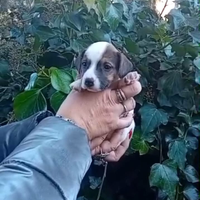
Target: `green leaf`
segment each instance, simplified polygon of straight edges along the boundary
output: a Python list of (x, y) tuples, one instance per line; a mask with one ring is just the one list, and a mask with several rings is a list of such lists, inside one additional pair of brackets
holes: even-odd
[(198, 149), (198, 145), (199, 143), (197, 138), (196, 137), (188, 136), (187, 135), (186, 140), (190, 148), (195, 150)]
[(158, 90), (160, 90), (164, 92), (166, 96), (173, 96), (180, 93), (184, 88), (184, 86), (181, 71), (175, 70), (172, 71), (167, 73), (158, 80)]
[(156, 163), (151, 167), (150, 178), (149, 176), (150, 182), (150, 186), (153, 187), (153, 186), (157, 187), (167, 194), (170, 200), (175, 200), (176, 191), (176, 187), (179, 181), (179, 179), (177, 176), (177, 172), (175, 169), (168, 166), (164, 164), (160, 164)]
[(161, 62), (160, 65), (160, 70), (168, 70), (173, 68), (174, 66), (172, 64), (165, 62)]
[(126, 38), (125, 41), (125, 48), (131, 53), (135, 54), (139, 54), (140, 52), (140, 50), (137, 44), (135, 43), (137, 42), (135, 42), (129, 38)]
[(46, 100), (41, 91), (42, 90), (34, 89), (32, 90), (26, 91), (16, 96), (14, 100), (14, 111), (15, 115), (18, 120), (21, 120), (30, 116), (40, 111), (46, 110), (47, 109), (47, 105)]
[(118, 3), (122, 5), (123, 7), (123, 13), (126, 18), (129, 18), (129, 9), (126, 2), (123, 0), (113, 0), (113, 3)]
[(159, 92), (158, 96), (157, 97), (157, 101), (159, 102), (160, 106), (163, 106), (172, 107), (172, 105), (169, 100), (163, 92)]
[(198, 17), (188, 17), (187, 15), (183, 16), (185, 17), (185, 23), (186, 25), (191, 27), (195, 29), (196, 29), (196, 28), (199, 24), (200, 22)]
[(187, 124), (191, 125), (191, 117), (187, 114), (183, 112), (179, 112), (179, 114), (177, 116), (184, 119), (184, 120)]
[(78, 71), (74, 69), (71, 69), (70, 73), (73, 79), (73, 81), (75, 81), (78, 73)]
[(51, 81), (49, 76), (48, 75), (50, 74), (47, 74), (49, 72), (46, 70), (43, 70), (48, 72), (46, 74), (46, 75), (40, 72), (38, 74), (37, 80), (35, 81), (34, 88), (36, 88), (40, 89), (47, 86), (48, 85), (50, 85)]
[(185, 175), (188, 182), (194, 183), (199, 182), (199, 178), (198, 173), (194, 167), (190, 165), (187, 165), (185, 169), (183, 171)]
[(40, 46), (41, 45), (39, 36), (37, 35), (36, 34), (33, 46), (33, 50), (36, 51), (38, 51)]
[(99, 11), (103, 16), (104, 17), (105, 17), (107, 9), (107, 8), (109, 5), (109, 1), (107, 0), (98, 0), (97, 2), (97, 6)]
[(101, 177), (89, 176), (90, 188), (94, 190), (94, 189), (98, 188), (98, 187), (101, 183)]
[(200, 69), (195, 69), (195, 82), (200, 85)]
[(197, 69), (198, 68), (200, 71), (200, 56), (196, 58), (196, 60), (195, 58), (193, 62)]
[(53, 108), (54, 112), (58, 112), (57, 111), (65, 99), (66, 97), (67, 96), (63, 93), (58, 91), (56, 92), (51, 96), (50, 101), (51, 107)]
[(192, 127), (189, 127), (188, 132), (189, 130), (190, 134), (195, 135), (193, 136), (199, 137), (200, 135), (200, 124), (192, 124)]
[(162, 164), (167, 166), (170, 167), (170, 168), (175, 170), (176, 172), (177, 170), (177, 165), (175, 161), (170, 159), (166, 159), (168, 160), (164, 160)]
[(110, 44), (111, 40), (111, 39), (108, 33), (107, 33), (102, 30), (93, 30), (91, 34), (90, 33), (90, 37), (93, 42), (104, 41), (109, 42)]
[(69, 74), (62, 70), (60, 70), (54, 67), (50, 68), (50, 73), (51, 83), (55, 90), (60, 91), (66, 94), (69, 94), (70, 90), (71, 90), (69, 85), (71, 84), (73, 80), (71, 76)]
[(173, 45), (172, 43), (172, 51), (176, 53), (177, 56), (184, 57), (186, 54), (186, 50), (184, 45), (178, 43), (174, 43)]
[(186, 156), (187, 150), (185, 142), (183, 139), (178, 139), (173, 141), (169, 144), (169, 146), (168, 157), (173, 160), (178, 164), (179, 168), (183, 170), (185, 168)]
[(149, 149), (150, 148), (148, 143), (146, 142), (142, 136), (141, 132), (139, 130), (135, 130), (132, 138), (131, 145), (132, 149), (136, 151), (139, 151), (140, 155), (143, 155), (148, 153)]
[(196, 58), (193, 62), (196, 68), (195, 71), (195, 82), (198, 84), (200, 84), (200, 56)]
[(75, 39), (71, 40), (70, 41), (70, 45), (71, 49), (75, 51), (76, 52), (80, 52), (87, 48), (91, 42), (91, 41), (86, 40), (78, 39), (75, 40)]
[(0, 60), (0, 78), (1, 78), (5, 80), (9, 79), (10, 78), (9, 63), (8, 62), (4, 60)]
[(73, 12), (69, 14), (66, 14), (64, 20), (65, 18), (65, 22), (67, 26), (75, 30), (76, 31), (80, 32), (82, 29), (83, 27), (84, 29), (85, 21), (83, 16), (83, 12), (79, 11), (75, 11), (77, 12)]
[(199, 200), (199, 192), (197, 188), (196, 188), (192, 185), (188, 185), (184, 188), (183, 192), (184, 196), (189, 200)]
[(135, 14), (141, 12), (144, 6), (145, 5), (140, 5), (140, 3), (135, 1), (132, 1), (130, 5), (131, 13)]
[(184, 26), (185, 24), (185, 18), (179, 9), (173, 9), (169, 12), (168, 16), (169, 15), (172, 17), (173, 21), (173, 26), (174, 30), (176, 30)]
[(38, 74), (36, 73), (32, 73), (30, 77), (30, 79), (26, 87), (25, 86), (25, 91), (30, 90), (33, 88), (38, 77)]
[(193, 38), (194, 41), (200, 43), (200, 31), (196, 31), (198, 30), (190, 32), (189, 31), (189, 35)]
[(40, 40), (44, 42), (51, 38), (55, 36), (54, 31), (53, 33), (52, 29), (47, 26), (40, 26), (38, 27), (37, 27), (36, 31), (36, 35), (38, 36)]
[(83, 0), (83, 1), (87, 7), (87, 8), (89, 12), (92, 8), (93, 9), (96, 11), (97, 9), (96, 4), (96, 0)]
[(134, 25), (135, 27), (136, 23), (133, 16), (130, 14), (129, 14), (127, 19), (122, 21), (126, 29), (126, 31), (128, 31), (129, 32), (134, 30)]
[(122, 18), (123, 10), (123, 6), (121, 4), (117, 3), (111, 3), (109, 7), (107, 9), (106, 16), (105, 14), (105, 19), (108, 23), (112, 30), (116, 30), (117, 26), (118, 28), (119, 23)]
[(141, 116), (141, 127), (143, 134), (145, 134), (149, 133), (153, 131), (161, 125), (161, 124), (166, 125), (168, 122), (168, 115), (165, 111), (161, 109), (157, 109), (155, 105), (153, 104), (147, 104), (140, 108), (139, 112)]
[(194, 46), (187, 44), (184, 45), (184, 46), (187, 53), (192, 56), (193, 59), (197, 57), (199, 52), (199, 47), (198, 46)]

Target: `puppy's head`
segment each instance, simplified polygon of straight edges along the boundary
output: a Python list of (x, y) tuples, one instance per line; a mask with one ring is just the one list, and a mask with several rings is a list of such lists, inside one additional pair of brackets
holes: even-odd
[(105, 42), (96, 42), (89, 46), (86, 50), (79, 54), (79, 55), (75, 61), (75, 66), (77, 67), (79, 74), (80, 78), (82, 78), (82, 83), (81, 87), (90, 91), (97, 92), (97, 91), (101, 91), (107, 88), (115, 81), (119, 78), (123, 78), (126, 74), (132, 71), (133, 71), (133, 66), (131, 62), (127, 59), (125, 55), (119, 52), (112, 44)]

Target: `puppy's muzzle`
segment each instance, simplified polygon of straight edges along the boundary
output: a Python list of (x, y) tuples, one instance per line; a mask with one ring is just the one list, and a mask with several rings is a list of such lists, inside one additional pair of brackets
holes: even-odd
[(85, 83), (84, 83), (87, 88), (92, 88), (94, 85), (94, 79), (92, 78), (86, 78), (85, 81)]

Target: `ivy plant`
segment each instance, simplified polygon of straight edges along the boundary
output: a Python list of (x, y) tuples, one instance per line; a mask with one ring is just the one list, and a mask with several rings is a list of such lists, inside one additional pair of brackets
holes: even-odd
[(20, 44), (26, 55), (33, 59), (20, 64), (20, 69), (18, 73), (9, 70), (11, 63), (6, 55), (0, 57), (0, 95), (1, 121), (7, 120), (7, 114), (11, 111), (13, 105), (14, 117), (18, 120), (23, 119), (39, 111), (49, 109), (55, 113), (70, 91), (69, 84), (75, 80), (77, 72), (73, 65), (73, 60), (76, 55), (94, 42), (101, 41), (106, 41), (111, 43), (122, 52), (135, 64), (135, 68), (141, 75), (142, 92), (136, 98), (137, 103), (136, 116), (136, 129), (130, 147), (132, 153), (137, 152), (141, 155), (159, 152), (159, 162), (153, 164), (150, 171), (149, 180), (150, 187), (157, 188), (157, 199), (176, 200), (180, 199), (195, 200), (199, 199), (197, 184), (199, 182), (198, 165), (194, 160), (199, 150), (200, 122), (200, 12), (199, 6), (188, 0), (177, 2), (178, 7), (171, 10), (164, 19), (152, 8), (148, 1), (134, 1), (116, 0), (110, 1), (106, 0), (60, 1), (59, 12), (53, 12), (48, 20), (44, 17), (51, 9), (42, 1), (38, 0), (20, 15), (21, 24), (13, 26), (9, 34), (2, 39)]

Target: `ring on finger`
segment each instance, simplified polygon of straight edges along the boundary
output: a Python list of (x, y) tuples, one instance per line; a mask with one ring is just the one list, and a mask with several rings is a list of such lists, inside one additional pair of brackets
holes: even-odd
[(100, 157), (103, 158), (104, 158), (110, 154), (111, 153), (103, 153), (102, 147), (101, 150)]
[(127, 117), (129, 112), (128, 111), (127, 106), (123, 103), (121, 103), (124, 109), (124, 111), (122, 115), (122, 117)]
[(116, 93), (119, 103), (121, 103), (126, 100), (126, 96), (125, 95), (121, 89), (117, 89), (116, 92)]
[(135, 102), (135, 101), (133, 97), (131, 97), (132, 102), (133, 106), (133, 109), (135, 109), (135, 105), (136, 107)]
[(125, 104), (121, 103), (124, 109), (123, 117), (127, 117), (128, 113), (127, 106)]

